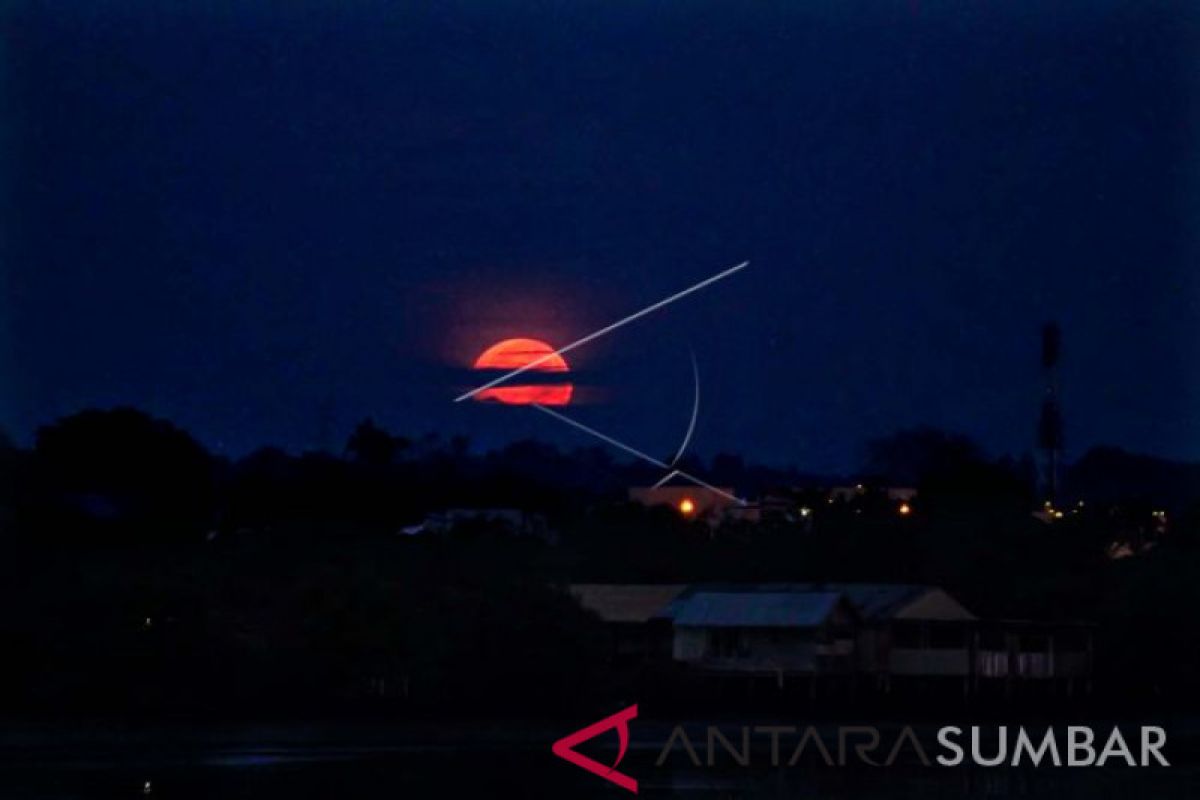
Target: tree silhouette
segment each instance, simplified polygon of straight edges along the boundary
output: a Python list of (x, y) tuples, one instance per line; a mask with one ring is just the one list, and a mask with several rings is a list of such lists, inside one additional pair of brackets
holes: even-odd
[(72, 512), (76, 522), (87, 527), (88, 522), (107, 523), (138, 534), (174, 536), (195, 534), (211, 524), (214, 516), (215, 466), (212, 458), (190, 435), (168, 423), (131, 408), (83, 411), (37, 431), (35, 459), (46, 500), (57, 508)]
[(984, 460), (982, 450), (965, 435), (950, 433), (927, 427), (921, 427), (901, 431), (892, 435), (871, 440), (867, 445), (866, 473), (879, 476), (896, 484), (914, 486), (933, 473), (944, 473), (972, 464), (978, 464)]
[(373, 419), (367, 417), (357, 426), (347, 442), (346, 451), (352, 460), (365, 465), (375, 467), (385, 466), (393, 463), (400, 453), (407, 449), (411, 443), (402, 437), (395, 437), (376, 425)]

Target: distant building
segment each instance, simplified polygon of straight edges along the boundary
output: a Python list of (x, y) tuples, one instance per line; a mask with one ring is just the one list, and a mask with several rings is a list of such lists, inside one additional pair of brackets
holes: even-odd
[(917, 490), (913, 487), (881, 487), (862, 484), (857, 484), (850, 486), (837, 486), (827, 489), (827, 498), (832, 502), (851, 502), (868, 494), (874, 494), (881, 495), (889, 500), (897, 503), (910, 502), (917, 496)]
[(575, 584), (568, 589), (582, 607), (598, 616), (608, 627), (613, 637), (614, 655), (620, 658), (637, 658), (670, 659), (672, 646), (672, 623), (668, 611), (669, 605), (688, 587), (683, 584)]
[(733, 489), (720, 487), (722, 494), (703, 487), (692, 485), (666, 485), (657, 487), (641, 487), (629, 489), (629, 500), (647, 506), (669, 506), (684, 516), (698, 519), (719, 520), (732, 510), (738, 509), (740, 505), (733, 497)]
[(982, 622), (977, 626), (975, 650), (975, 680), (1001, 679), (1009, 690), (1015, 681), (1034, 681), (1043, 682), (1064, 678), (1069, 694), (1078, 681), (1090, 681), (1094, 663), (1094, 624), (1085, 622), (1049, 622), (1025, 620), (996, 620)]
[(836, 592), (752, 591), (706, 591), (700, 590), (680, 598), (672, 605), (671, 614), (674, 630), (673, 658), (703, 672), (775, 676), (781, 685), (787, 675), (842, 674), (852, 672), (856, 615), (843, 596)]
[(874, 676), (881, 688), (889, 688), (894, 677), (932, 677), (969, 679), (972, 673), (972, 637), (977, 618), (953, 597), (938, 587), (917, 585), (879, 584), (833, 584), (838, 590), (844, 592), (864, 620), (858, 638), (858, 663), (861, 671)]
[(643, 505), (669, 507), (686, 517), (707, 521), (715, 525), (722, 522), (763, 523), (780, 523), (800, 526), (803, 531), (813, 531), (815, 519), (826, 505), (834, 504), (855, 509), (855, 513), (890, 514), (908, 515), (914, 511), (917, 489), (910, 487), (882, 487), (863, 484), (809, 490), (791, 489), (767, 491), (757, 499), (745, 502), (734, 499), (731, 488), (722, 488), (716, 491), (693, 485), (676, 484), (653, 487), (636, 487), (628, 490), (629, 500)]
[(543, 515), (512, 508), (453, 508), (430, 513), (418, 524), (402, 528), (400, 533), (404, 535), (445, 534), (460, 526), (490, 526), (514, 535), (534, 537), (549, 541), (555, 538)]
[(941, 683), (965, 694), (980, 691), (983, 685), (1000, 685), (1009, 692), (1017, 681), (1060, 681), (1071, 691), (1078, 680), (1089, 681), (1092, 671), (1092, 628), (1089, 624), (980, 619), (942, 588), (923, 585), (834, 583), (770, 583), (762, 584), (636, 585), (587, 585), (572, 587), (572, 595), (613, 627), (621, 655), (671, 660), (700, 675), (715, 677), (771, 677), (781, 686), (791, 678), (813, 679), (829, 677), (868, 679), (866, 685), (887, 693), (897, 685)]

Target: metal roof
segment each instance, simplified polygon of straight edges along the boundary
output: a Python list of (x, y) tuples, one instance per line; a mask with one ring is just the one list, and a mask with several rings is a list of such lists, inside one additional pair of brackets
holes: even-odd
[(843, 593), (864, 619), (878, 619), (890, 617), (902, 608), (930, 590), (929, 586), (901, 584), (834, 584), (829, 587)]
[[(856, 613), (865, 620), (880, 621), (894, 618), (902, 611), (930, 593), (945, 593), (936, 586), (913, 584), (810, 582), (740, 584), (732, 583), (698, 584), (692, 586), (669, 606), (666, 613), (674, 618), (690, 597), (700, 593), (725, 594), (792, 594), (830, 593), (843, 595)], [(973, 618), (969, 611), (962, 609), (964, 618)], [(957, 606), (961, 607), (951, 596), (945, 596)]]
[(826, 621), (842, 597), (838, 592), (731, 592), (721, 591), (713, 592), (701, 591), (672, 603), (674, 623), (678, 626), (707, 627), (817, 627)]
[(937, 620), (974, 620), (974, 615), (952, 596), (939, 587), (927, 585), (897, 584), (849, 584), (833, 584), (829, 587), (842, 592), (864, 619), (875, 620), (902, 618)]

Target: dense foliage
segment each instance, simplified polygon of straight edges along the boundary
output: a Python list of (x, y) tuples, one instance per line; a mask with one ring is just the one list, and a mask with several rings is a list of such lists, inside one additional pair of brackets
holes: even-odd
[[(32, 450), (0, 445), (0, 518), (4, 547), (0, 633), (7, 644), (0, 698), (10, 710), (292, 712), (391, 709), (408, 713), (556, 710), (629, 688), (607, 662), (609, 647), (603, 625), (575, 605), (565, 588), (571, 582), (760, 581), (813, 580), (915, 582), (943, 585), (981, 615), (1083, 619), (1099, 622), (1099, 678), (1112, 695), (1194, 697), (1191, 677), (1200, 665), (1200, 631), (1186, 619), (1200, 603), (1200, 548), (1196, 547), (1197, 514), (1178, 502), (1197, 486), (1176, 472), (1170, 528), (1149, 528), (1152, 485), (1121, 501), (1110, 450), (1081, 464), (1109, 493), (1103, 501), (1077, 505), (1052, 525), (1030, 515), (1038, 504), (1030, 461), (989, 460), (963, 438), (915, 430), (871, 445), (867, 466), (883, 481), (893, 476), (914, 481), (920, 493), (909, 515), (869, 488), (853, 501), (830, 502), (814, 476), (750, 465), (729, 454), (695, 467), (750, 496), (771, 492), (810, 513), (716, 526), (627, 502), (624, 489), (659, 477), (594, 449), (566, 452), (532, 441), (477, 455), (464, 440), (405, 439), (364, 421), (341, 454), (291, 455), (267, 448), (235, 462), (213, 457), (183, 431), (134, 410), (79, 413), (41, 431)], [(545, 520), (537, 536), (481, 521), (418, 536), (404, 532), (438, 509), (511, 506)], [(1133, 555), (1111, 558), (1119, 544)]]

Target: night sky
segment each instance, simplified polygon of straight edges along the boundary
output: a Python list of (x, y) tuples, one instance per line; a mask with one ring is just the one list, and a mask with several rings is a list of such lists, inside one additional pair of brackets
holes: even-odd
[(37, 426), (87, 406), (137, 405), (185, 427), (216, 452), (237, 456), (269, 442), (295, 450), (340, 444), (364, 415), (401, 434), (465, 433), (483, 447), (530, 435), (569, 445), (592, 442), (529, 409), (451, 402), (474, 378), (466, 369), (479, 352), (503, 336), (538, 336), (557, 346), (747, 258), (749, 270), (569, 356), (584, 401), (570, 413), (657, 455), (675, 450), (692, 404), (691, 349), (700, 367), (702, 398), (695, 448), (825, 471), (853, 468), (868, 438), (922, 423), (967, 432), (995, 454), (1030, 450), (1040, 398), (1039, 326), (1056, 318), (1065, 332), (1062, 388), (1069, 458), (1100, 442), (1171, 457), (1200, 459), (1200, 161), (1200, 14), (1192, 3), (996, 2), (799, 3), (604, 2), (444, 3), (275, 3), (55, 3), (6, 2), (2, 17), (3, 174), (0, 428), (26, 443)]

